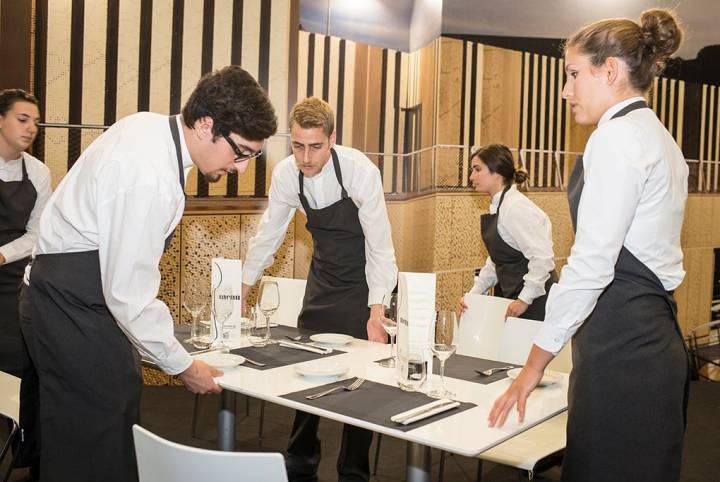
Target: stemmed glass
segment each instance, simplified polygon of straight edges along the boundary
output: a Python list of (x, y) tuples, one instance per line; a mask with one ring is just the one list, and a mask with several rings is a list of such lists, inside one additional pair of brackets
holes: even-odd
[(202, 343), (207, 340), (198, 340), (201, 331), (199, 328), (198, 317), (203, 311), (207, 305), (209, 297), (205, 289), (198, 284), (188, 284), (185, 288), (182, 300), (182, 306), (191, 315), (191, 334), (190, 338), (184, 341), (187, 343)]
[(381, 361), (378, 365), (388, 368), (395, 368), (397, 356), (395, 345), (395, 340), (397, 333), (397, 313), (398, 305), (396, 292), (391, 294), (387, 295), (383, 298), (384, 312), (384, 316), (381, 321), (384, 329), (390, 337), (391, 344), (390, 351), (390, 357)]
[(444, 374), (445, 361), (454, 354), (457, 348), (458, 321), (455, 311), (449, 310), (442, 310), (437, 313), (437, 318), (434, 324), (431, 324), (431, 349), (433, 353), (440, 361), (440, 368), (441, 388), (430, 391), (427, 395), (433, 398), (454, 398), (455, 394), (446, 389)]
[(232, 314), (234, 307), (234, 303), (232, 289), (228, 286), (222, 285), (215, 289), (213, 300), (213, 312), (215, 324), (215, 343), (219, 338), (219, 342), (216, 346), (225, 348), (226, 346), (224, 342), (224, 325), (226, 321)]
[(261, 283), (258, 298), (258, 306), (260, 310), (266, 318), (267, 335), (268, 343), (275, 343), (270, 336), (270, 316), (276, 312), (279, 307), (280, 301), (279, 288), (277, 282), (272, 280), (263, 280)]

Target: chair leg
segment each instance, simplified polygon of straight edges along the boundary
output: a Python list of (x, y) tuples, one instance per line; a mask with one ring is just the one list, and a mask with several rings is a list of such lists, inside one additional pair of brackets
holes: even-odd
[(477, 469), (476, 482), (482, 482), (483, 474), (483, 461), (482, 459), (478, 459)]
[(197, 438), (198, 415), (199, 407), (199, 399), (200, 395), (195, 393), (193, 405), (192, 424), (192, 431), (191, 433), (193, 438)]
[(380, 449), (382, 438), (382, 434), (378, 433), (377, 434), (377, 441), (375, 453), (374, 464), (372, 475), (376, 475), (378, 466), (380, 453)]
[(246, 395), (245, 397), (246, 399), (246, 417), (250, 415), (250, 411), (249, 407), (250, 403), (250, 397)]
[(264, 420), (265, 402), (264, 400), (260, 400), (260, 415), (259, 419), (258, 440), (258, 447), (262, 447), (262, 442), (263, 428)]
[(444, 466), (445, 464), (446, 452), (441, 450), (440, 452), (440, 456), (438, 472), (438, 482), (443, 482), (444, 474)]

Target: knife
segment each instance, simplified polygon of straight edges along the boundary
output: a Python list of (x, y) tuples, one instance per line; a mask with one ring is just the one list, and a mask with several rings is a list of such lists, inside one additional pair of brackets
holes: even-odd
[(390, 419), (397, 423), (402, 423), (407, 420), (413, 418), (423, 415), (427, 413), (452, 404), (459, 403), (454, 400), (448, 399), (440, 403), (432, 402), (425, 407), (425, 409), (418, 411), (413, 411), (411, 410), (406, 414), (401, 417), (395, 416)]

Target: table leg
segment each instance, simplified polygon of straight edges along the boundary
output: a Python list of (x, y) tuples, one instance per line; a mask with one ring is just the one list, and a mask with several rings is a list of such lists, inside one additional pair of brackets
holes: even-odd
[(430, 447), (421, 445), (416, 443), (408, 442), (407, 445), (407, 457), (406, 480), (408, 482), (430, 482), (431, 478), (430, 472), (431, 468), (431, 451)]
[(235, 445), (235, 405), (236, 393), (226, 389), (221, 392), (221, 404), (218, 413), (218, 449), (224, 451), (234, 451)]

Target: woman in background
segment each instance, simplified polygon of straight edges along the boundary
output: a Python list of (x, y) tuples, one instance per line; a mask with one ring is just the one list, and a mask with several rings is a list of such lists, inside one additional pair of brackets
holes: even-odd
[[(551, 222), (545, 213), (513, 185), (523, 183), (527, 178), (526, 172), (516, 168), (511, 151), (505, 145), (492, 144), (479, 149), (471, 156), (472, 168), (470, 179), (476, 191), (487, 194), (491, 197), (490, 213), (481, 216), (481, 230), (484, 243), (489, 255), (484, 266), (476, 278), (475, 285), (469, 293), (480, 294), (495, 286), (495, 295), (515, 300), (507, 308), (506, 316), (519, 317), (542, 321), (545, 314), (546, 295), (549, 288), (558, 279), (554, 270), (554, 261)], [(459, 310), (464, 311), (467, 307), (461, 298)]]
[(568, 184), (570, 210), (577, 236), (560, 280), (549, 293), (546, 318), (521, 374), (495, 403), (489, 415), (489, 426), (501, 426), (515, 403), (522, 421), (528, 395), (535, 388), (551, 358), (573, 337), (573, 368), (570, 379), (567, 443), (562, 476), (563, 481), (675, 481), (679, 480), (688, 390), (688, 358), (676, 318), (676, 306), (672, 293), (684, 278), (680, 240), (688, 183), (688, 166), (678, 145), (643, 98), (668, 57), (678, 49), (683, 34), (671, 12), (654, 8), (642, 13), (639, 24), (627, 19), (603, 20), (582, 28), (568, 40), (564, 50), (567, 79), (563, 92), (578, 123), (598, 126), (591, 136)]
[(18, 318), (18, 298), (21, 279), (36, 240), (36, 230), (43, 208), (51, 193), (50, 172), (43, 163), (24, 151), (33, 143), (38, 131), (39, 114), (38, 103), (34, 96), (20, 89), (8, 89), (0, 92), (0, 370), (20, 377), (22, 368), (22, 342)]

